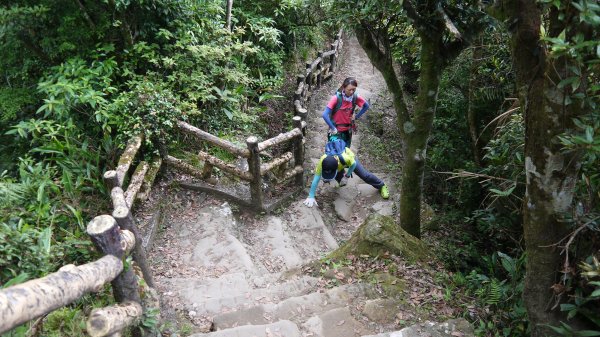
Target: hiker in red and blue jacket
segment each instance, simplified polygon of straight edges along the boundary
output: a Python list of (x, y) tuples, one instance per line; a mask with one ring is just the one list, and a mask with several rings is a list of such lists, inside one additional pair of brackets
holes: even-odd
[[(343, 82), (341, 86), (336, 93), (336, 95), (332, 96), (325, 109), (322, 116), (329, 127), (328, 138), (334, 135), (345, 141), (347, 148), (351, 146), (352, 131), (355, 131), (355, 120), (360, 118), (369, 108), (368, 102), (362, 97), (357, 95), (356, 91), (358, 84), (356, 79), (352, 77), (348, 77)], [(354, 113), (356, 106), (361, 107), (361, 109), (355, 116)]]
[(340, 142), (341, 146), (334, 146), (336, 153), (328, 151), (329, 146), (326, 146), (326, 153), (321, 156), (315, 168), (315, 172), (309, 194), (303, 203), (309, 207), (318, 206), (315, 198), (318, 185), (321, 179), (326, 183), (336, 180), (340, 187), (345, 186), (348, 180), (354, 173), (366, 183), (379, 190), (383, 199), (389, 199), (389, 193), (388, 188), (383, 181), (363, 167), (350, 149), (351, 148), (345, 146), (344, 141), (335, 139), (330, 142)]

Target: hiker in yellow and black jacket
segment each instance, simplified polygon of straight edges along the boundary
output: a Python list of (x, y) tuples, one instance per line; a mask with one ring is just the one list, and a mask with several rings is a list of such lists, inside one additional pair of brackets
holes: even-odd
[(380, 191), (382, 198), (389, 199), (389, 192), (387, 187), (383, 181), (364, 168), (355, 157), (355, 154), (346, 146), (342, 140), (333, 140), (341, 143), (341, 150), (336, 154), (324, 154), (316, 165), (315, 172), (308, 198), (303, 202), (307, 207), (318, 206), (315, 197), (317, 187), (321, 178), (326, 183), (335, 179), (338, 183), (340, 187), (346, 185), (348, 180), (355, 172), (365, 183), (369, 184)]

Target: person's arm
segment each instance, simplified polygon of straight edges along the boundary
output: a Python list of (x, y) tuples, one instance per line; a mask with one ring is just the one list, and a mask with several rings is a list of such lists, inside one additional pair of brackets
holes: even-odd
[(357, 165), (357, 163), (355, 160), (350, 167), (348, 169), (346, 173), (346, 176), (349, 177), (351, 176), (353, 172)]
[(318, 188), (318, 183), (320, 182), (321, 176), (320, 174), (315, 174), (312, 182), (310, 191), (308, 197), (311, 198), (315, 198), (316, 192), (317, 186)]
[(322, 114), (322, 116), (325, 121), (331, 130), (336, 130), (335, 124), (331, 121), (330, 117), (332, 110), (332, 109), (327, 106)]
[(360, 111), (357, 113), (355, 118), (358, 119), (369, 109), (369, 103), (365, 100), (363, 105)]
[(321, 178), (321, 174), (315, 174), (313, 180), (309, 194), (305, 201), (303, 203), (310, 208), (310, 207), (314, 206), (318, 206), (318, 204), (315, 199), (316, 190), (319, 182)]

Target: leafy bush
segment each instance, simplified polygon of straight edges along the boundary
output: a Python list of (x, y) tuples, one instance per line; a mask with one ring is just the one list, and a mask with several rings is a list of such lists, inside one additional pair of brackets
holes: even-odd
[(516, 259), (501, 252), (497, 252), (484, 258), (487, 270), (483, 271), (472, 270), (469, 274), (457, 273), (453, 275), (453, 285), (461, 289), (468, 298), (474, 298), (474, 303), (469, 301), (464, 314), (475, 323), (476, 336), (504, 336), (509, 337), (528, 336), (528, 324), (526, 312), (522, 299), (523, 285), (525, 273), (525, 254)]

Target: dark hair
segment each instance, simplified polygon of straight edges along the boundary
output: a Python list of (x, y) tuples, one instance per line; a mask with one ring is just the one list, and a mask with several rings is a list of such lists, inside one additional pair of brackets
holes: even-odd
[(348, 86), (349, 85), (358, 86), (358, 84), (357, 80), (353, 77), (347, 77), (343, 82), (341, 86), (338, 90), (340, 92), (342, 92), (344, 88)]

